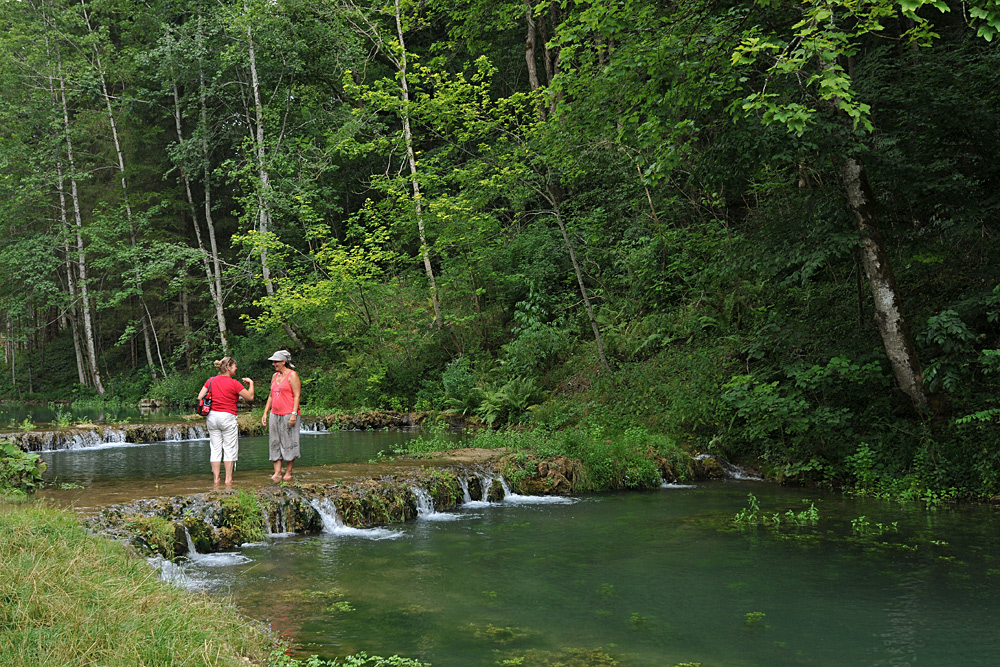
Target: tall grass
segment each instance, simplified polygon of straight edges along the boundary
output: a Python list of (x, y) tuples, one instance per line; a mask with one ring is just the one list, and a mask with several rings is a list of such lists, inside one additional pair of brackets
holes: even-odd
[(128, 552), (122, 544), (88, 534), (73, 514), (32, 503), (0, 508), (0, 632), (0, 666), (17, 667), (102, 665), (107, 667), (185, 665), (233, 665), (264, 664), (275, 646), (261, 625), (237, 615), (231, 607), (161, 582), (147, 564)]

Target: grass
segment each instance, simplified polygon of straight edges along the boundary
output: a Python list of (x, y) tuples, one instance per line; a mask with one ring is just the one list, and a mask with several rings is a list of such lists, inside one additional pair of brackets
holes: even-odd
[(217, 601), (176, 588), (160, 581), (153, 570), (119, 543), (88, 534), (73, 514), (34, 503), (0, 507), (0, 612), (0, 663), (6, 667), (100, 665), (105, 667), (185, 665), (261, 665), (268, 661), (275, 644), (262, 626), (235, 613), (234, 609)]
[[(562, 430), (550, 431), (545, 429), (509, 430), (479, 430), (471, 440), (464, 441), (461, 446), (491, 449), (504, 449), (510, 452), (531, 453), (543, 458), (563, 456), (582, 461), (586, 481), (581, 490), (597, 491), (650, 488), (660, 485), (660, 475), (656, 457), (663, 457), (674, 463), (681, 463), (687, 456), (670, 436), (651, 433), (642, 427), (632, 427), (621, 430), (589, 425)], [(393, 453), (418, 456), (432, 452), (456, 448), (455, 441), (445, 437), (443, 429), (431, 429), (429, 434), (406, 443)]]

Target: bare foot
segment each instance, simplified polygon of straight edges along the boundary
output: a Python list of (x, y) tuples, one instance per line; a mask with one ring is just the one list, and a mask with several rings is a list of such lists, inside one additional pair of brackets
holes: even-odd
[(231, 486), (233, 481), (232, 479), (228, 479), (224, 481), (226, 486)]
[(214, 485), (218, 485), (220, 482), (221, 481), (217, 478), (215, 478), (213, 482)]
[(293, 478), (291, 474), (287, 474), (282, 477), (282, 479), (285, 481), (291, 481)]
[(274, 481), (277, 482), (281, 480), (281, 474), (279, 473), (275, 473), (269, 477)]

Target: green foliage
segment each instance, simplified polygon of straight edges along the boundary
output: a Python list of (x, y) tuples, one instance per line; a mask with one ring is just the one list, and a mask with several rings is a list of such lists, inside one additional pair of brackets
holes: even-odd
[(814, 503), (808, 500), (802, 501), (810, 503), (809, 508), (800, 512), (796, 512), (790, 509), (783, 514), (776, 512), (769, 514), (763, 513), (756, 498), (751, 492), (748, 496), (748, 506), (737, 513), (734, 518), (734, 523), (742, 526), (763, 525), (768, 525), (778, 528), (783, 523), (795, 526), (816, 525), (820, 517), (819, 512)]
[(0, 440), (0, 496), (22, 496), (32, 493), (42, 485), (42, 476), (46, 469), (46, 464), (37, 453), (25, 452), (8, 441)]
[(536, 406), (541, 397), (541, 393), (537, 387), (533, 378), (527, 378), (518, 376), (512, 379), (499, 388), (494, 390), (487, 389), (482, 391), (482, 395), (479, 405), (476, 409), (476, 413), (488, 426), (497, 426), (509, 423), (516, 423), (522, 419), (530, 409)]
[(851, 520), (852, 531), (856, 535), (863, 537), (876, 537), (881, 536), (889, 532), (898, 532), (898, 522), (892, 522), (891, 524), (873, 523), (865, 516), (863, 515)]
[(128, 522), (128, 527), (134, 537), (134, 542), (145, 552), (150, 555), (159, 555), (168, 560), (173, 560), (175, 553), (175, 543), (176, 527), (172, 521), (158, 516), (151, 516), (147, 517), (136, 517)]
[(240, 489), (225, 497), (222, 502), (224, 513), (223, 524), (237, 531), (241, 542), (257, 542), (263, 539), (265, 528), (265, 521), (262, 507), (258, 498), (255, 494)]

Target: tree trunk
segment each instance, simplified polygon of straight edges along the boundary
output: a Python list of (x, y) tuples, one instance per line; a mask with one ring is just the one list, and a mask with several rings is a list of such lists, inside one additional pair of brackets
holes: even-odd
[[(214, 299), (215, 308), (220, 332), (220, 338), (223, 349), (228, 351), (229, 347), (227, 324), (223, 310), (224, 298), (222, 286), (222, 274), (212, 211), (211, 163), (208, 139), (209, 133), (207, 105), (207, 88), (205, 80), (203, 65), (199, 61), (199, 88), (200, 116), (202, 131), (202, 146), (204, 205), (206, 223), (211, 251), (213, 272), (215, 282)], [(198, 25), (198, 45), (199, 53), (203, 53), (203, 29), (202, 18), (199, 12)]]
[[(79, 384), (86, 386), (87, 382), (84, 359), (78, 330), (77, 303), (77, 291), (70, 249), (68, 244), (65, 248), (64, 258), (67, 281), (67, 290), (69, 294), (69, 306), (67, 310), (67, 317), (69, 321), (73, 338)], [(57, 162), (57, 187), (59, 199), (60, 216), (63, 229), (69, 234), (70, 228), (66, 203), (65, 188), (61, 162)]]
[[(187, 170), (182, 165), (180, 170), (197, 243), (199, 249), (210, 297), (214, 307), (221, 343), (224, 350), (228, 349), (227, 328), (222, 302), (222, 298), (218, 288), (221, 288), (221, 276), (214, 276), (209, 254), (206, 250), (203, 241), (194, 198)], [(184, 142), (178, 88), (175, 80), (173, 87), (175, 127), (179, 144)], [(214, 234), (209, 226), (209, 232), (212, 236), (212, 244), (214, 248)], [(206, 182), (206, 198), (210, 185)], [(207, 132), (207, 128), (203, 128), (203, 132)]]
[[(255, 137), (259, 183), (258, 206), (258, 221), (262, 244), (260, 254), (264, 285), (267, 296), (274, 296), (274, 289), (267, 261), (267, 237), (270, 224), (269, 212), (270, 184), (270, 175), (265, 163), (266, 154), (263, 109), (256, 59), (255, 46), (251, 29), (247, 27), (249, 61), (255, 114)], [(283, 329), (292, 341), (300, 348), (301, 343), (289, 324), (285, 323)]]
[(405, 43), (402, 27), (400, 0), (394, 0), (396, 28), (401, 52), (399, 64), (401, 78), (402, 116), (404, 135), (411, 178), (411, 183), (415, 204), (415, 209), (423, 262), (430, 286), (435, 325), (441, 327), (443, 321), (435, 277), (430, 257), (430, 252), (426, 237), (422, 211), (422, 201), (419, 187), (418, 176), (409, 111), (410, 100), (407, 76), (407, 59)]
[(842, 167), (848, 205), (855, 218), (860, 236), (860, 256), (874, 301), (876, 323), (898, 386), (907, 395), (918, 410), (929, 408), (930, 399), (922, 378), (922, 369), (902, 313), (901, 301), (893, 271), (889, 263), (879, 229), (873, 198), (868, 183), (864, 165), (859, 157), (851, 156), (845, 160)]
[(611, 369), (606, 357), (603, 340), (583, 278), (583, 274), (576, 257), (574, 248), (561, 213), (562, 194), (558, 186), (549, 186), (550, 202), (553, 206), (553, 212), (568, 251), (588, 317), (594, 333), (602, 368), (608, 373)]
[[(116, 155), (120, 178), (124, 206), (129, 227), (130, 246), (134, 249), (137, 245), (136, 236), (126, 177), (125, 162), (110, 95), (97, 44), (95, 39), (93, 46), (94, 60), (92, 64), (99, 75), (101, 88)], [(152, 347), (150, 337), (151, 321), (147, 322), (148, 307), (146, 308), (143, 289), (143, 282), (138, 265), (134, 264), (133, 271), (139, 304), (143, 308), (139, 315), (142, 321), (143, 337), (146, 356), (153, 380), (157, 379), (156, 365), (153, 360)], [(84, 19), (92, 38), (95, 34), (91, 25), (85, 3), (81, 0)], [(152, 336), (156, 338), (155, 329)], [(157, 339), (156, 346), (160, 347)]]
[[(83, 239), (83, 226), (77, 181), (74, 175), (70, 177), (71, 198), (73, 206), (76, 230), (76, 243), (77, 263), (86, 348), (88, 360), (95, 389), (101, 397), (105, 392), (102, 381), (96, 352), (94, 326), (92, 320), (89, 295), (86, 255)], [(65, 80), (62, 74), (60, 60), (58, 78), (67, 156), (70, 172), (75, 174), (75, 164), (70, 126)]]

